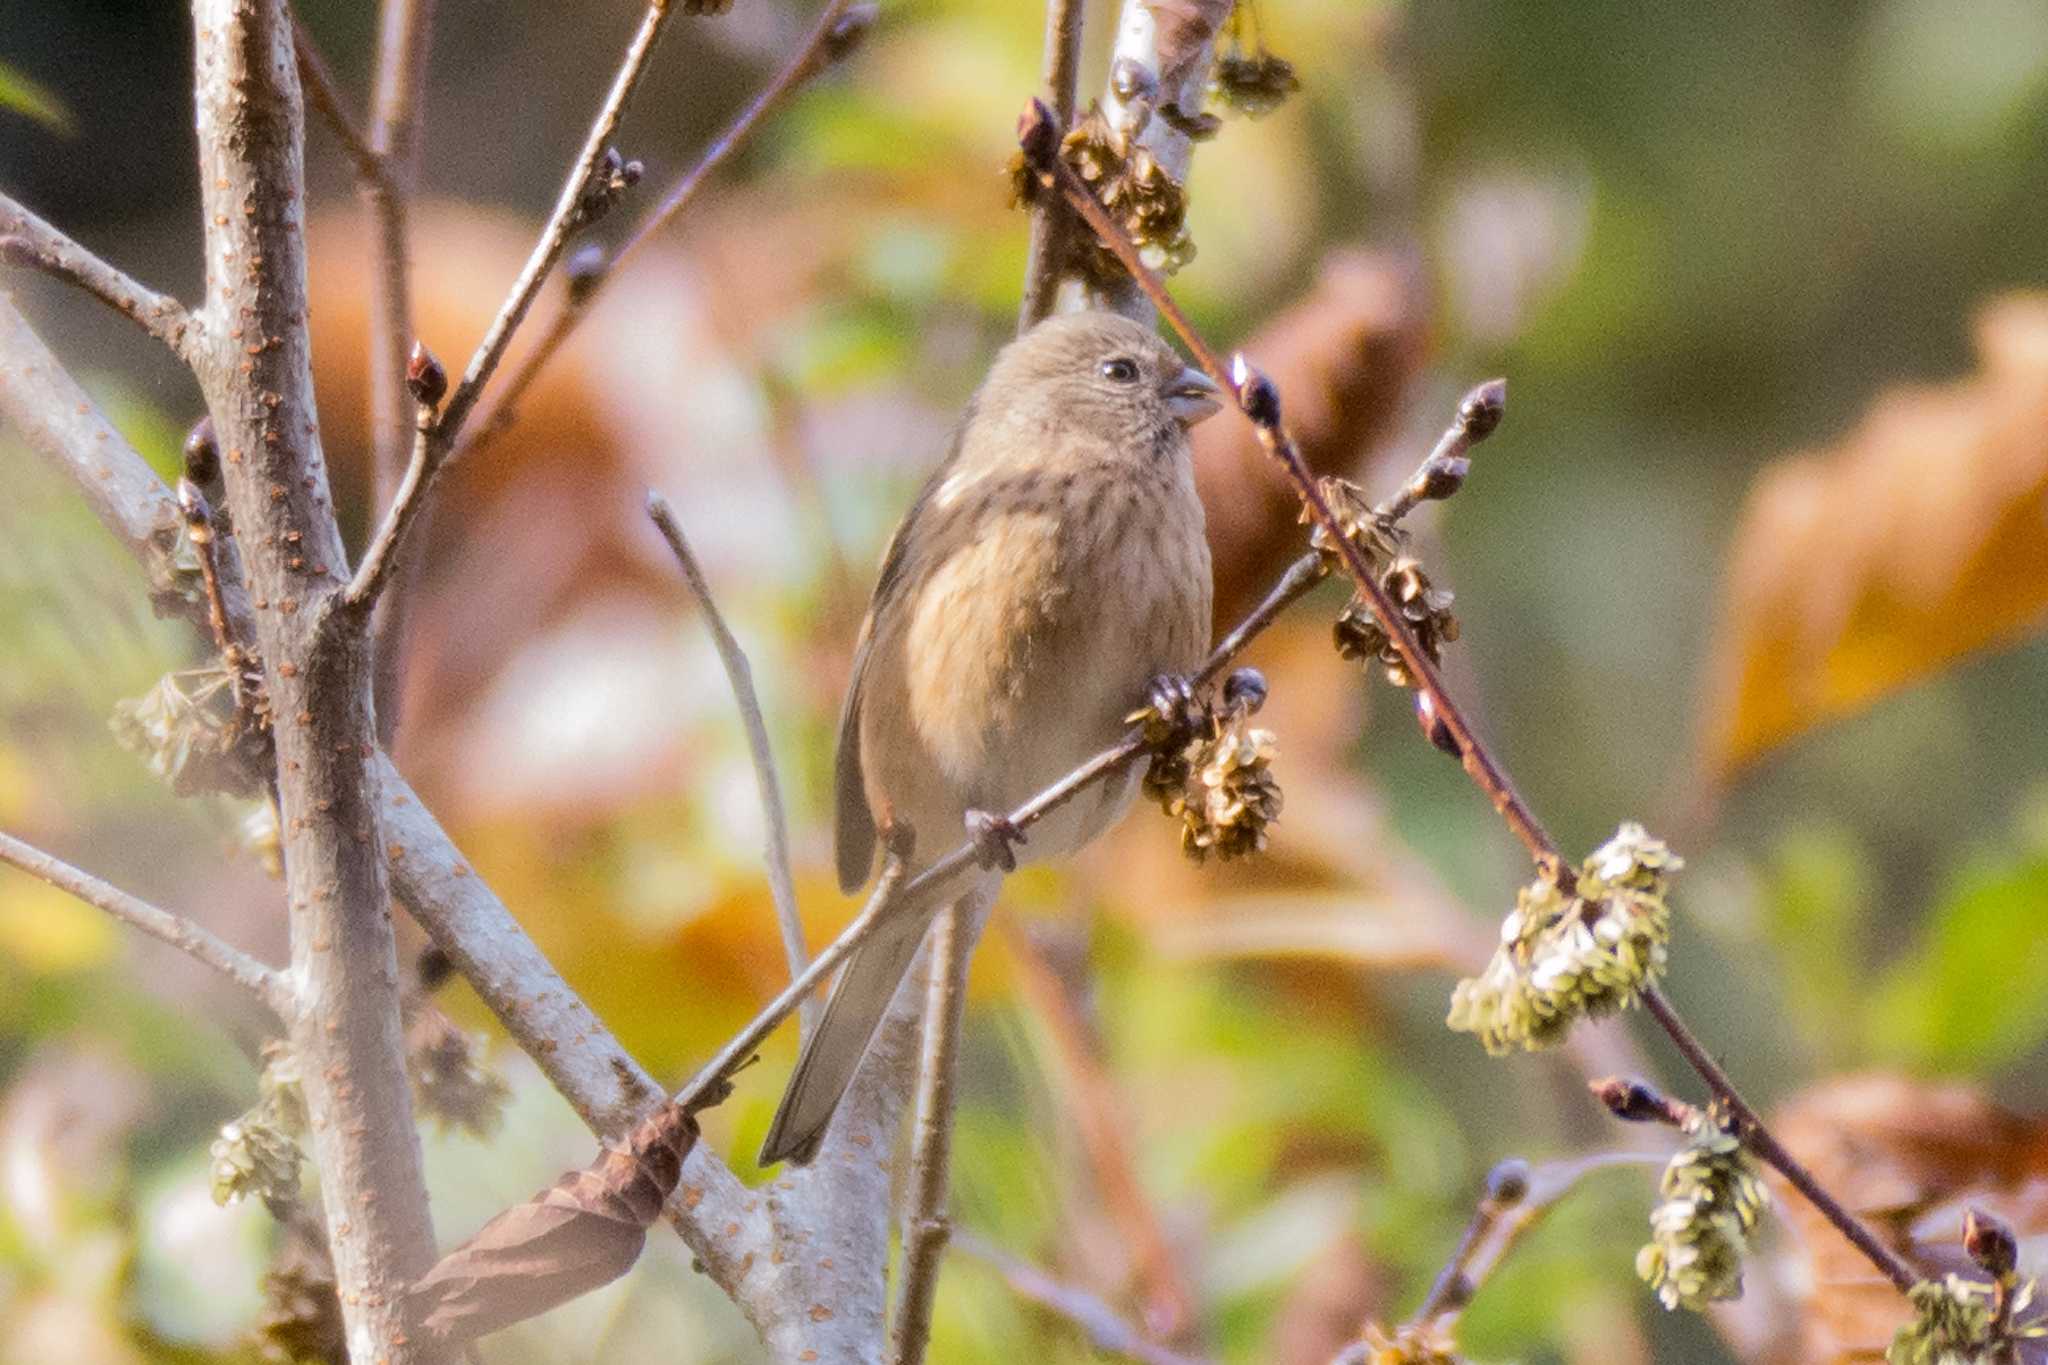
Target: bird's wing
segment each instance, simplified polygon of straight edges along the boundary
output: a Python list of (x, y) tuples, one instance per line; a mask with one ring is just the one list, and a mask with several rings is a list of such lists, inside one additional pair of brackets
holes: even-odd
[(835, 765), (835, 849), (838, 878), (843, 892), (851, 893), (866, 883), (873, 866), (877, 832), (866, 794), (860, 742), (861, 716), (865, 677), (881, 621), (898, 609), (906, 590), (906, 569), (911, 541), (924, 533), (933, 496), (960, 456), (962, 438), (974, 416), (976, 404), (971, 400), (952, 436), (946, 456), (922, 488), (887, 545), (870, 606), (859, 633), (851, 675), (840, 718)]

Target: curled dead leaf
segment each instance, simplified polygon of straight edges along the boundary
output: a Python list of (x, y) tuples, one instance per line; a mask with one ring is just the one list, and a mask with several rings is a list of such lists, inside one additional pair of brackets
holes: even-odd
[(1782, 459), (1757, 478), (1737, 528), (1724, 578), (1714, 680), (1704, 727), (1704, 761), (1709, 776), (1723, 779), (1814, 727), (1845, 717), (1975, 651), (2014, 643), (2038, 632), (2048, 611), (2048, 292), (2004, 296), (1977, 319), (1978, 372), (1945, 385), (1899, 388), (1883, 396), (1838, 447)]

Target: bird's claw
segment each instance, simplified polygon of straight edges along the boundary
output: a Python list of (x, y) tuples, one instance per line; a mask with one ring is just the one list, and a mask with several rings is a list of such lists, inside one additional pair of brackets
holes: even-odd
[(976, 846), (978, 863), (985, 869), (999, 869), (1007, 874), (1016, 868), (1015, 847), (1025, 841), (1025, 833), (1007, 816), (980, 810), (969, 810), (965, 816), (965, 823), (970, 837)]
[(1151, 710), (1170, 737), (1182, 741), (1193, 736), (1208, 719), (1207, 710), (1198, 697), (1189, 676), (1167, 672), (1154, 678), (1148, 687), (1147, 698)]

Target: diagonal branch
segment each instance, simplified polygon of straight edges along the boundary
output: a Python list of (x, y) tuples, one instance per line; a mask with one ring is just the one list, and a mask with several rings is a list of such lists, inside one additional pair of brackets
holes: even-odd
[(410, 457), (395, 496), (359, 567), (344, 592), (343, 603), (352, 613), (368, 612), (393, 575), (404, 545), (425, 507), (428, 492), (547, 277), (562, 256), (570, 236), (588, 219), (588, 203), (601, 160), (612, 142), (669, 16), (679, 7), (670, 0), (651, 0), (626, 50), (614, 79), (536, 244), (445, 406), (432, 418), (417, 424)]
[(464, 452), (479, 446), (516, 419), (517, 403), (629, 258), (690, 205), (710, 176), (731, 158), (762, 122), (796, 91), (853, 54), (877, 19), (878, 7), (873, 3), (833, 0), (824, 9), (799, 48), (698, 160), (641, 219), (609, 257), (597, 251), (587, 266), (581, 254), (571, 262), (568, 295), (537, 342), (501, 388), (500, 395), (464, 445)]
[(188, 919), (149, 904), (33, 846), (0, 832), (0, 860), (92, 905), (148, 935), (179, 950), (243, 988), (280, 1020), (289, 1021), (296, 1013), (296, 1003), (286, 979), (277, 972)]
[[(1079, 178), (1057, 155), (1057, 131), (1045, 106), (1034, 100), (1019, 121), (1020, 144), (1044, 187), (1060, 192), (1125, 266), (1139, 289), (1154, 303), (1215, 383), (1231, 395), (1303, 502), (1310, 520), (1328, 536), (1332, 548), (1415, 683), (1419, 703), (1429, 714), (1431, 738), (1454, 754), (1531, 856), (1543, 876), (1569, 896), (1577, 878), (1542, 825), (1518, 795), (1503, 765), (1480, 740), (1359, 547), (1350, 540), (1282, 423), (1280, 396), (1275, 386), (1239, 355), (1227, 368), (1214, 348), (1196, 331), (1128, 237)], [(1642, 1004), (1713, 1093), (1730, 1109), (1754, 1153), (1779, 1171), (1902, 1292), (1915, 1280), (1911, 1270), (1813, 1177), (1773, 1136), (1654, 983), (1638, 991)]]
[(149, 288), (119, 270), (10, 197), (0, 193), (0, 261), (22, 268), (34, 269), (79, 288), (129, 319), (190, 366), (198, 321), (176, 299)]
[(1059, 1281), (1045, 1271), (1015, 1257), (977, 1236), (957, 1232), (952, 1240), (955, 1249), (992, 1267), (1018, 1295), (1042, 1306), (1077, 1326), (1096, 1349), (1150, 1365), (1204, 1365), (1199, 1358), (1182, 1355), (1149, 1339), (1134, 1326), (1122, 1319), (1111, 1306), (1086, 1290)]
[[(764, 718), (747, 657), (719, 611), (708, 584), (667, 499), (658, 493), (648, 494), (647, 511), (675, 556), (688, 586), (703, 613), (737, 703), (755, 771), (767, 840), (766, 869), (792, 979), (802, 975), (809, 958), (794, 888), (784, 805)], [(802, 1030), (807, 1036), (815, 1022), (816, 1000), (807, 997), (803, 1006)]]

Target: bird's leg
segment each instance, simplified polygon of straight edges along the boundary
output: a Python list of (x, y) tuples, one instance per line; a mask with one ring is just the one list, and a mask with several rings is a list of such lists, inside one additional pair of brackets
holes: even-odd
[(1005, 815), (972, 808), (966, 812), (964, 820), (967, 831), (977, 848), (977, 860), (982, 867), (1010, 873), (1016, 869), (1015, 847), (1025, 841), (1025, 832)]

